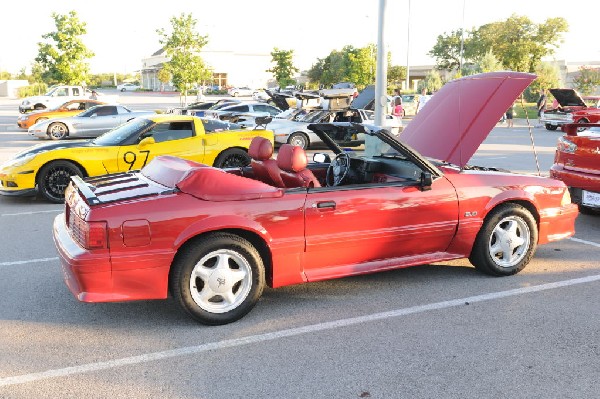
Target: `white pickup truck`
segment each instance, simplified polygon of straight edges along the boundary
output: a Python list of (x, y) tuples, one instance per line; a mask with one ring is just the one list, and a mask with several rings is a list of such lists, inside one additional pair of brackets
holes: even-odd
[[(25, 113), (32, 110), (52, 109), (59, 106), (68, 101), (75, 99), (90, 98), (94, 98), (91, 90), (81, 86), (58, 85), (53, 87), (44, 95), (28, 97), (23, 100), (19, 106), (19, 113)], [(100, 93), (96, 93), (96, 99), (108, 103), (114, 103), (118, 102), (118, 96), (107, 95)]]

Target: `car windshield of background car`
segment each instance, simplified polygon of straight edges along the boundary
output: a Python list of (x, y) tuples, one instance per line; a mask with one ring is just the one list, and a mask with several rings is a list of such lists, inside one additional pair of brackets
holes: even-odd
[(113, 146), (131, 144), (135, 144), (139, 133), (147, 130), (155, 124), (153, 121), (142, 118), (137, 118), (103, 134), (94, 140), (93, 143), (99, 146)]

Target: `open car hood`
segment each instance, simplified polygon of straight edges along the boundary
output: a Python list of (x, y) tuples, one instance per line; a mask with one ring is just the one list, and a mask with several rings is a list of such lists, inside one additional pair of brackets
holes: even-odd
[(426, 105), (415, 117), (401, 133), (400, 140), (409, 145), (425, 156), (464, 167), (506, 111), (527, 86), (537, 77), (533, 74), (514, 72), (495, 72), (469, 76), (448, 82), (440, 91), (433, 95)]
[(580, 95), (573, 89), (565, 88), (563, 89), (549, 89), (550, 93), (555, 97), (561, 107), (578, 106), (585, 107), (586, 105), (584, 101)]

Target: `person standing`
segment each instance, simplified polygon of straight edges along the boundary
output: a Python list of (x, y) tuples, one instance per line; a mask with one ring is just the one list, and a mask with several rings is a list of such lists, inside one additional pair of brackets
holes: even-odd
[(547, 99), (546, 90), (544, 89), (540, 89), (540, 96), (538, 99), (537, 103), (538, 115), (538, 119), (539, 125), (535, 127), (542, 127), (541, 116), (542, 112), (545, 110), (546, 106)]
[(402, 122), (403, 112), (402, 102), (401, 98), (395, 96), (394, 100), (394, 104), (392, 110), (392, 114), (400, 123)]
[(507, 128), (512, 128), (514, 127), (513, 120), (513, 114), (514, 102), (508, 109), (505, 114), (507, 123)]
[(425, 88), (422, 88), (421, 93), (421, 95), (419, 96), (416, 113), (418, 114), (429, 100), (431, 96), (429, 94), (428, 96)]

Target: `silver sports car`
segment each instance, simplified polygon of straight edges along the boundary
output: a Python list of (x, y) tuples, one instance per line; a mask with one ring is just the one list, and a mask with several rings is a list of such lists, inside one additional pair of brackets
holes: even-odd
[(62, 118), (50, 119), (33, 125), (28, 129), (28, 133), (39, 138), (50, 138), (55, 140), (59, 140), (71, 137), (96, 137), (116, 127), (137, 117), (149, 115), (156, 113), (153, 111), (132, 111), (125, 107), (120, 105), (100, 105), (91, 108), (75, 116)]

